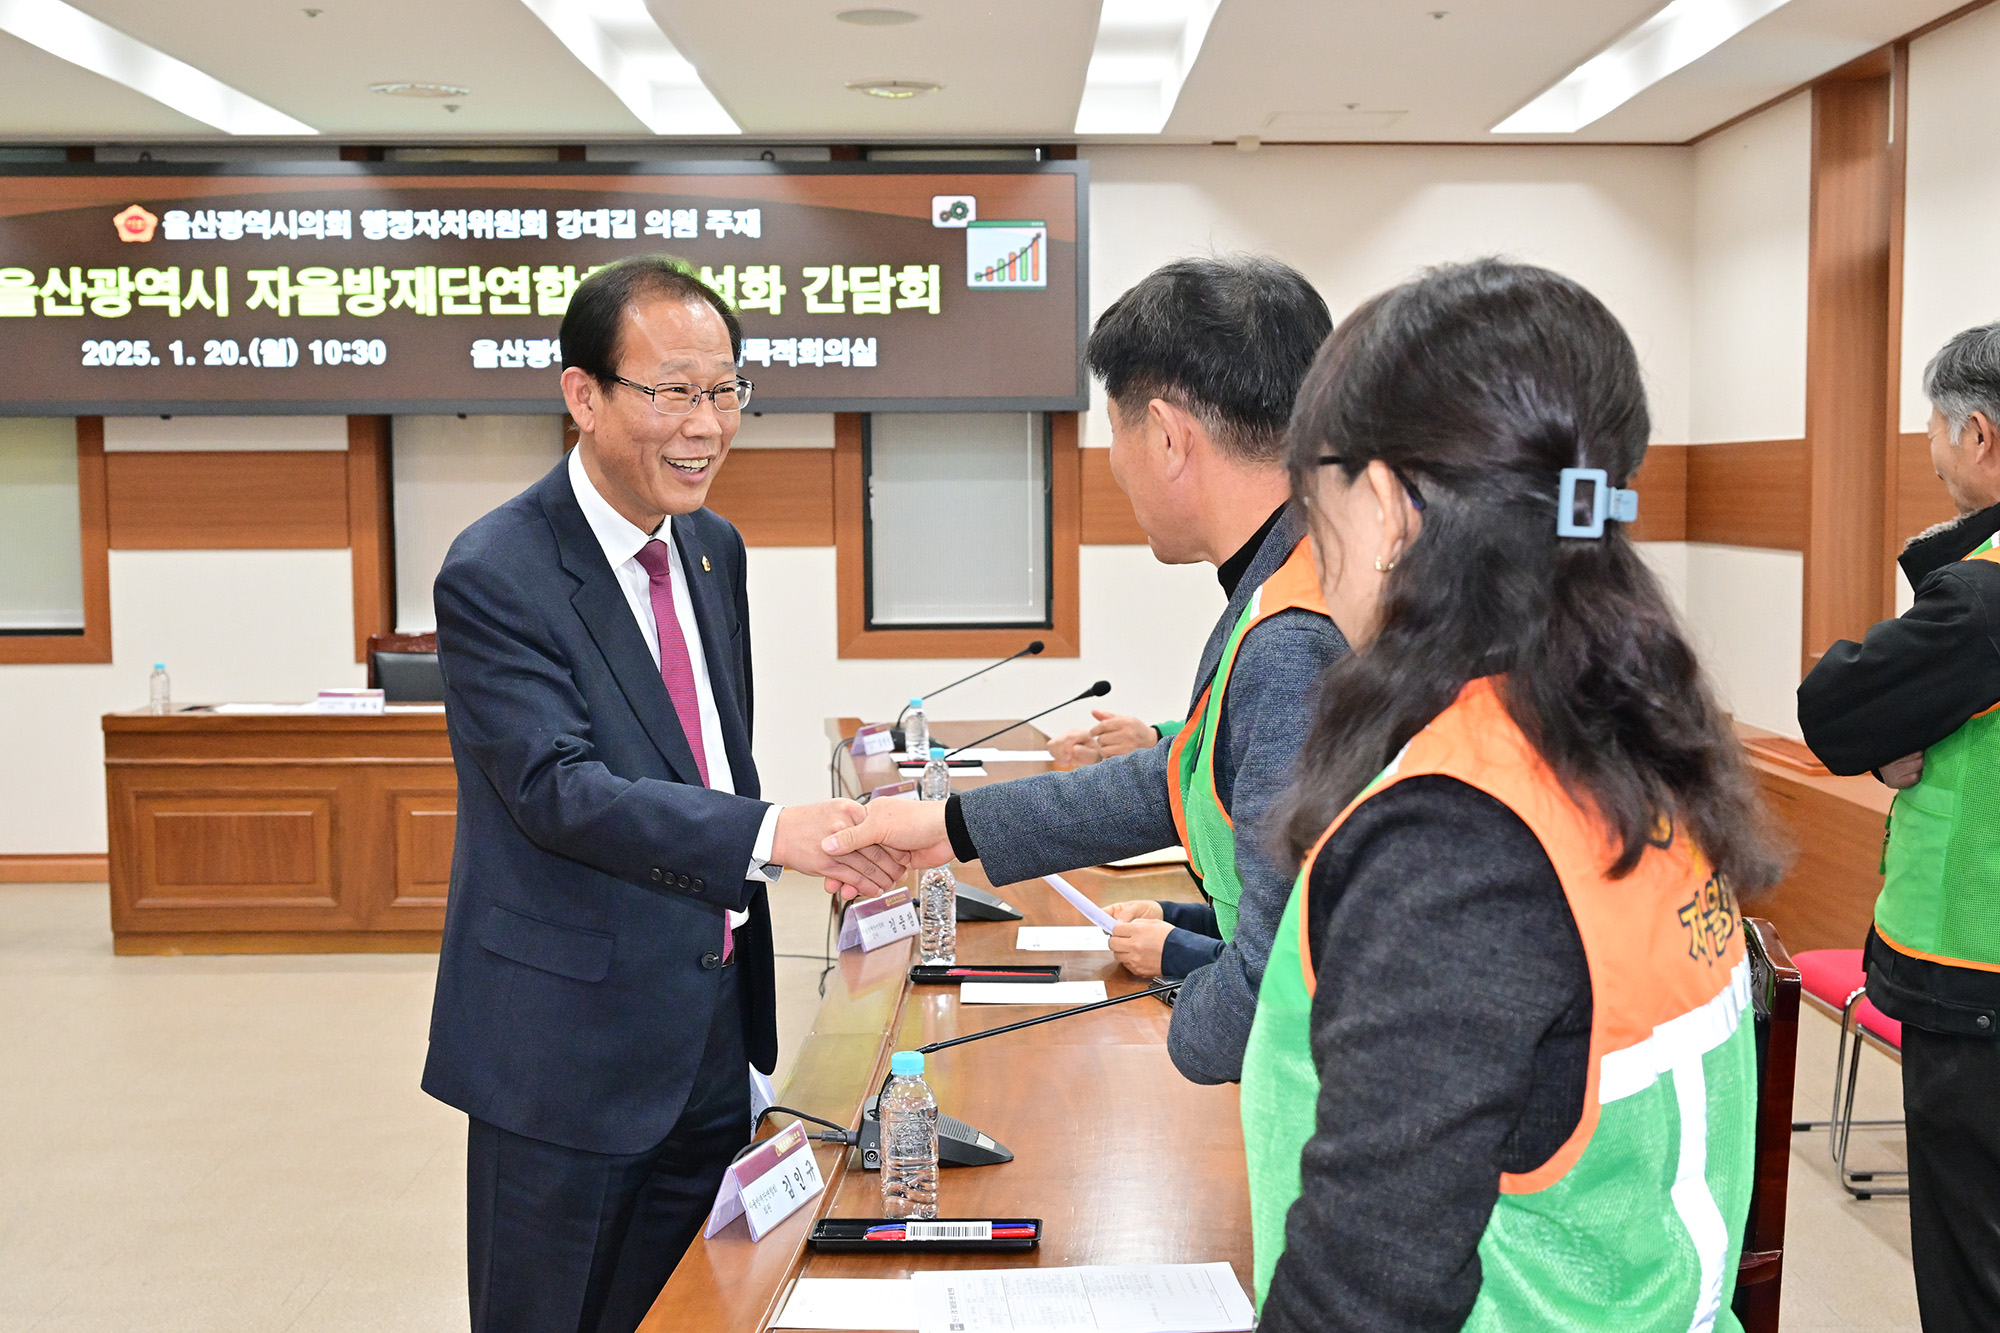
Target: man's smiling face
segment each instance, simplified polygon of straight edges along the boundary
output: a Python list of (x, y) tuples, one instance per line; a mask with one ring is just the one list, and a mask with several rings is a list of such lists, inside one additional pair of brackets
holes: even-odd
[[(686, 416), (661, 415), (648, 395), (622, 384), (601, 385), (579, 371), (565, 372), (565, 388), (580, 431), (585, 469), (603, 497), (634, 525), (651, 533), (664, 517), (700, 509), (740, 424), (740, 413), (720, 413), (706, 396)], [(621, 314), (615, 374), (641, 385), (684, 384), (705, 390), (734, 381), (738, 374), (727, 326), (707, 302), (655, 294), (634, 299)]]

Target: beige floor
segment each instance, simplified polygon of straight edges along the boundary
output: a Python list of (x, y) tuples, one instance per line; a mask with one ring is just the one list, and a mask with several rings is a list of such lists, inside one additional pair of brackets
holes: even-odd
[[(0, 886), (0, 1332), (265, 1333), (352, 1330), (422, 1333), (464, 1328), (462, 1211), (464, 1119), (417, 1090), (435, 959), (420, 956), (149, 959), (111, 956), (103, 886)], [(1787, 1333), (1917, 1330), (1905, 1206), (1895, 1199), (1853, 1203), (1837, 1187), (1819, 1134), (1799, 1136), (1794, 1149), (1784, 1322)], [(814, 881), (788, 881), (779, 891), (779, 952), (779, 959), (781, 1044), (788, 1055), (811, 1020), (825, 901)], [(1803, 1027), (1800, 1114), (1824, 1115), (1834, 1043), (1833, 1024), (1812, 1015)], [(1897, 1069), (1871, 1052), (1863, 1067), (1865, 1111), (1896, 1115)], [(1896, 1161), (1899, 1139), (1866, 1145)]]

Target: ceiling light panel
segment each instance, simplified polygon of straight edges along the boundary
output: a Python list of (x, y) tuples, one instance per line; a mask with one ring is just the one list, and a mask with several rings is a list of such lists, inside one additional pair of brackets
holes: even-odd
[(1790, 0), (1672, 0), (1664, 8), (1601, 53), (1584, 62), (1554, 86), (1493, 127), (1494, 134), (1571, 134), (1598, 120), (1648, 88), (1703, 57), (1782, 6)]
[(73, 64), (136, 91), (188, 117), (232, 135), (279, 136), (317, 135), (320, 131), (59, 0), (0, 0), (0, 30)]
[(1116, 135), (1157, 134), (1163, 129), (1199, 54), (1220, 0), (1104, 0), (1074, 129), (1076, 133)]
[(710, 91), (698, 72), (655, 22), (642, 0), (521, 0), (530, 11), (656, 135), (733, 135), (742, 132), (734, 119)]
[[(1060, 141), (1071, 133), (1098, 18), (1097, 0), (1016, 0), (1003, 14), (985, 5), (889, 3), (920, 14), (919, 22), (897, 25), (859, 25), (839, 19), (858, 0), (734, 0), (728, 5), (694, 5), (671, 0), (649, 0), (658, 23), (750, 136), (818, 142), (912, 142), (948, 137), (974, 140)], [(939, 93), (902, 99), (858, 95), (847, 87), (851, 82), (880, 80), (942, 85)]]

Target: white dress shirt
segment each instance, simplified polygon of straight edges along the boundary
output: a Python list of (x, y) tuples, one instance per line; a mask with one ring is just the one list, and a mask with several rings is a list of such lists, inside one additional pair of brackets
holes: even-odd
[[(582, 464), (579, 447), (571, 449), (567, 469), (575, 497), (624, 594), (655, 664), (659, 668), (659, 635), (652, 601), (651, 576), (636, 557), (649, 541), (658, 539), (669, 548), (673, 606), (691, 659), (709, 787), (734, 794), (735, 789), (724, 736), (682, 561), (675, 546), (669, 519), (653, 533), (642, 531), (617, 512), (596, 490)], [(760, 882), (775, 881), (781, 867), (769, 865), (781, 806), (774, 804), (767, 809), (754, 844), (746, 878)], [(729, 912), (732, 929), (747, 920), (747, 912)]]

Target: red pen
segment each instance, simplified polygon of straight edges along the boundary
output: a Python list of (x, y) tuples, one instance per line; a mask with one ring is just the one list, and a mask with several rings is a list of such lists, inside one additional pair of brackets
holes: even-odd
[(943, 974), (952, 977), (978, 977), (983, 976), (1017, 978), (1030, 978), (1034, 980), (1054, 980), (1037, 973), (1008, 970), (986, 970), (970, 968), (950, 968)]

